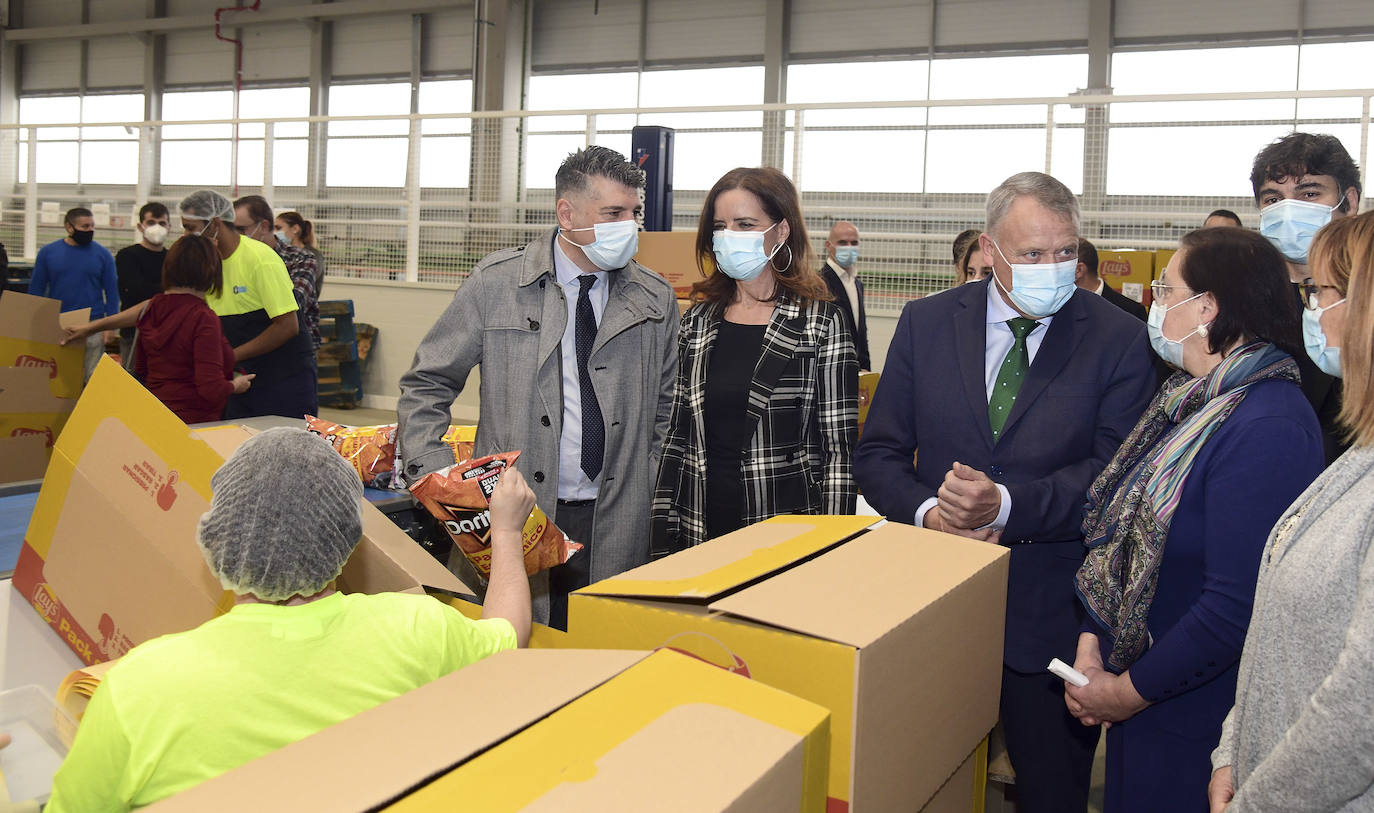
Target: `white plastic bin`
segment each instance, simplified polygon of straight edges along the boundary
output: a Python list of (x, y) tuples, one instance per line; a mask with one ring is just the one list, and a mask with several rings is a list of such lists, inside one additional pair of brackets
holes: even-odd
[(75, 733), (76, 722), (58, 706), (52, 696), (38, 685), (26, 685), (0, 693), (0, 731), (12, 736), (12, 744), (0, 751), (0, 770), (3, 774), (11, 801), (36, 800), (43, 803), (50, 796), (53, 776), (68, 752), (67, 744)]

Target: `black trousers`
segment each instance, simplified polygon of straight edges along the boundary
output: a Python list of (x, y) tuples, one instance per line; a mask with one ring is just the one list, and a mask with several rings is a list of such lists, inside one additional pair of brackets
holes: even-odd
[(1093, 758), (1101, 734), (1099, 726), (1085, 726), (1069, 714), (1064, 702), (1063, 681), (1049, 673), (1021, 673), (1004, 666), (1000, 710), (1009, 756), (1015, 775), (1015, 793), (1018, 813), (1086, 813)]
[(592, 543), (592, 531), (595, 512), (595, 501), (585, 501), (569, 502), (559, 499), (553, 521), (567, 538), (585, 546), (564, 564), (550, 568), (549, 575), (550, 626), (567, 631), (568, 594), (590, 583), (590, 567)]

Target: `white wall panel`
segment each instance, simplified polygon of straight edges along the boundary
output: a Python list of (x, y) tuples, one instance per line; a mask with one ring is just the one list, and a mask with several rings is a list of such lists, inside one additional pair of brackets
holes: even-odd
[(699, 61), (713, 59), (723, 60), (761, 60), (764, 50), (766, 0), (696, 0), (684, 3), (673, 0), (649, 0), (648, 27), (646, 58), (649, 63), (679, 60)]
[(143, 19), (146, 13), (146, 0), (97, 0), (90, 4), (90, 22), (95, 23), (116, 22)]
[(455, 9), (429, 13), (424, 16), (422, 31), (424, 42), (422, 71), (427, 74), (470, 74), (472, 67), (472, 48), (473, 12), (470, 6), (461, 6)]
[(28, 42), (21, 47), (21, 80), (23, 91), (42, 91), (79, 88), (80, 79), (79, 44), (75, 41)]
[(22, 22), (24, 27), (71, 26), (81, 23), (81, 0), (22, 0)]
[(411, 66), (412, 32), (411, 16), (407, 14), (371, 16), (339, 19), (333, 22), (332, 71), (335, 77), (381, 76), (409, 75)]
[(244, 81), (292, 80), (308, 78), (310, 71), (311, 34), (307, 25), (301, 22), (276, 23), (269, 26), (243, 27), (244, 59)]
[(929, 45), (930, 0), (911, 2), (904, 0), (853, 0), (842, 4), (827, 0), (794, 0), (791, 4), (790, 51), (793, 56), (821, 53), (903, 50), (912, 53), (923, 51)]
[[(1288, 0), (1165, 0), (1115, 0), (1114, 35), (1117, 39), (1144, 39), (1197, 36), (1200, 40), (1216, 35), (1231, 35), (1248, 32), (1297, 31), (1299, 3)], [(1307, 4), (1310, 9), (1330, 1), (1318, 0)]]
[(1321, 0), (1307, 3), (1306, 16), (1306, 28), (1316, 30), (1338, 28), (1364, 27), (1368, 29), (1368, 33), (1374, 36), (1374, 3), (1369, 0)]
[(1029, 43), (1049, 45), (1084, 45), (1088, 36), (1088, 0), (939, 0), (937, 7), (936, 35), (937, 47), (957, 49), (961, 46)]
[(87, 83), (89, 88), (138, 87), (143, 86), (143, 72), (145, 49), (144, 44), (130, 35), (120, 35), (89, 40), (87, 76)]
[[(544, 66), (618, 64), (625, 65), (637, 62), (640, 24), (640, 0), (600, 0), (598, 12), (593, 14), (593, 0), (534, 0), (532, 67), (536, 70)], [(680, 4), (688, 15), (705, 15), (696, 10), (707, 3), (686, 2)]]
[(171, 86), (194, 84), (232, 84), (234, 77), (234, 49), (231, 43), (222, 42), (215, 38), (212, 27), (201, 30), (172, 32), (166, 35), (166, 83)]

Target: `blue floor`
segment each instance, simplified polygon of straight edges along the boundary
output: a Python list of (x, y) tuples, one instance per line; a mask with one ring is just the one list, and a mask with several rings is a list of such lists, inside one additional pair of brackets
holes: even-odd
[(4, 496), (0, 497), (0, 576), (7, 576), (15, 569), (18, 557), (29, 522), (30, 518), (38, 497), (38, 491), (30, 493)]

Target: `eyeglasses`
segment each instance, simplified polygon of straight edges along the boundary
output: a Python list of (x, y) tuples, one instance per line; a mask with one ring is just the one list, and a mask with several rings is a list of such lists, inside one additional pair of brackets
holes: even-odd
[(1157, 280), (1150, 283), (1151, 292), (1154, 299), (1161, 300), (1168, 297), (1166, 292), (1177, 289), (1188, 290), (1193, 290), (1187, 286), (1166, 284), (1161, 280)]
[(1339, 289), (1336, 286), (1315, 284), (1310, 278), (1299, 285), (1304, 306), (1309, 310), (1316, 311), (1321, 309), (1319, 300), (1321, 290), (1331, 290), (1339, 293)]

